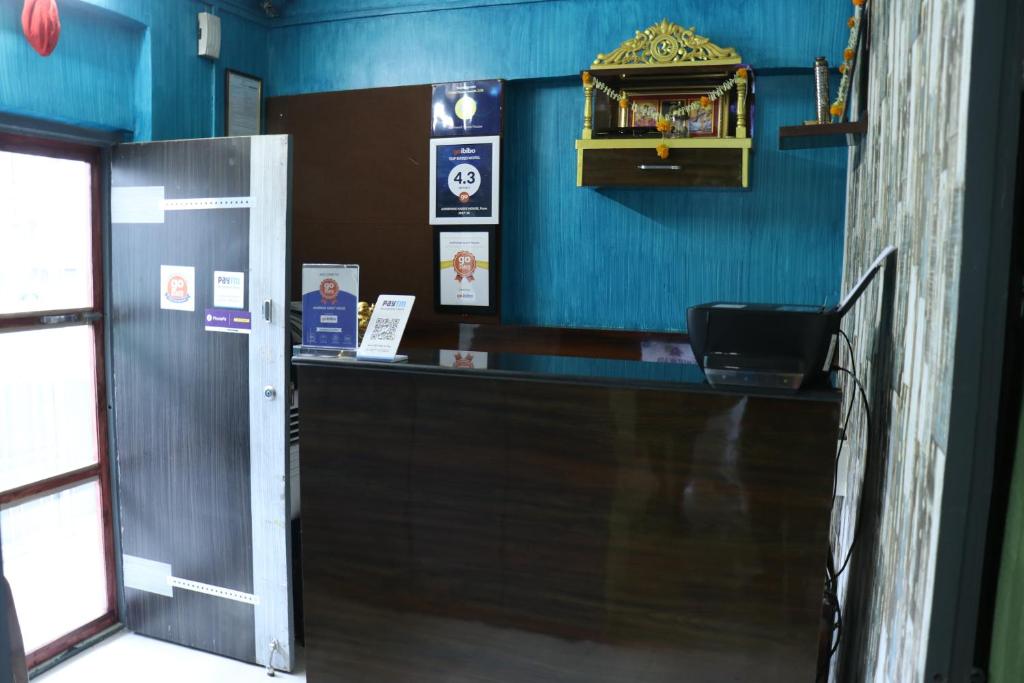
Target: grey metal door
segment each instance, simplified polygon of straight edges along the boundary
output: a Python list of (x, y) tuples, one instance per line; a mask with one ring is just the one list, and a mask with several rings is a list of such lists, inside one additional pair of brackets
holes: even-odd
[(131, 144), (114, 147), (111, 164), (111, 330), (114, 420), (126, 626), (136, 632), (250, 662), (291, 670), (293, 645), (287, 483), (287, 354), (289, 146), (288, 136), (258, 136)]

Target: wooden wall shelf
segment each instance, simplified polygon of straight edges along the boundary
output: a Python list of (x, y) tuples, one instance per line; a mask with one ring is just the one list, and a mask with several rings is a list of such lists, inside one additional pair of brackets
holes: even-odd
[(858, 121), (851, 122), (808, 125), (785, 126), (779, 128), (779, 149), (784, 150), (814, 148), (855, 146), (867, 131), (867, 119), (862, 119)]
[[(749, 156), (752, 146), (751, 138), (683, 138), (677, 139), (645, 138), (641, 139), (582, 139), (576, 141), (577, 155), (577, 185), (581, 187), (630, 186), (722, 187), (745, 188), (749, 186)], [(656, 149), (661, 144), (669, 148), (669, 157), (663, 160), (658, 157)]]
[(576, 142), (578, 187), (689, 187), (748, 188), (755, 73), (734, 48), (721, 47), (693, 30), (665, 20), (627, 38), (618, 48), (600, 54), (581, 76), (584, 100), (582, 133)]

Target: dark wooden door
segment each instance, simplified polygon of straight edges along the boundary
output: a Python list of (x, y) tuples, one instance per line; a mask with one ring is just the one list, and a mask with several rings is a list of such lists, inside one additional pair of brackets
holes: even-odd
[(122, 145), (114, 149), (111, 167), (111, 298), (116, 454), (118, 468), (126, 626), (140, 633), (247, 661), (291, 669), (292, 654), (289, 589), (286, 454), (287, 382), (286, 378), (287, 244), (289, 141), (285, 135)]

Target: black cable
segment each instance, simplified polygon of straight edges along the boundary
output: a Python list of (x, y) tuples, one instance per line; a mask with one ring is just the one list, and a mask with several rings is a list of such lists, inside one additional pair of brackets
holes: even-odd
[(837, 651), (841, 640), (842, 630), (842, 615), (841, 608), (838, 601), (838, 596), (835, 596), (835, 602), (836, 620), (835, 627), (836, 635), (835, 640), (830, 650), (829, 656), (831, 657)]
[(842, 336), (846, 343), (849, 352), (850, 358), (851, 369), (854, 376), (857, 376), (857, 370), (855, 356), (851, 340), (843, 330), (839, 328), (838, 333)]
[(835, 574), (836, 580), (842, 575), (849, 563), (862, 526), (864, 511), (863, 493), (868, 471), (871, 442), (871, 427), (872, 423), (869, 405), (865, 389), (857, 377), (848, 369), (836, 365), (835, 370), (849, 374), (861, 397), (867, 421), (867, 444), (865, 449), (864, 470), (864, 477), (861, 484), (861, 495), (858, 504), (858, 513), (848, 552), (842, 564)]
[(850, 562), (862, 523), (863, 509), (863, 489), (866, 478), (868, 457), (871, 441), (871, 417), (865, 390), (857, 375), (855, 352), (849, 336), (840, 328), (839, 333), (843, 338), (849, 352), (851, 371), (836, 364), (833, 369), (849, 374), (856, 388), (851, 394), (842, 429), (842, 439), (836, 453), (834, 467), (832, 502), (833, 509), (835, 504), (838, 469), (843, 449), (848, 438), (848, 429), (858, 392), (863, 402), (867, 424), (867, 447), (865, 451), (865, 480), (862, 480), (862, 489), (855, 526), (849, 549), (841, 567), (836, 571), (834, 551), (830, 540), (826, 569), (826, 587), (825, 596), (832, 610), (831, 627), (836, 637), (831, 642), (829, 654), (830, 659), (838, 650), (841, 641), (843, 628), (842, 610), (838, 595), (838, 579)]
[[(842, 429), (842, 439), (836, 454), (835, 458), (833, 478), (832, 502), (833, 508), (835, 502), (839, 463), (844, 446), (847, 439), (847, 430), (852, 413), (854, 401), (857, 398), (855, 393), (850, 396), (850, 401)], [(851, 367), (853, 372), (853, 376), (856, 377), (856, 365), (855, 356), (852, 344), (849, 338), (841, 328), (838, 333), (845, 339), (849, 351)]]

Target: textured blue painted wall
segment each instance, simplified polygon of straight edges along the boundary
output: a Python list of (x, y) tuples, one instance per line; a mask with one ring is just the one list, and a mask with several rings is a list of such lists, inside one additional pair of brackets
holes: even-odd
[(507, 92), (503, 228), (504, 314), (508, 322), (557, 326), (667, 330), (684, 330), (686, 306), (712, 300), (801, 303), (837, 302), (842, 264), (846, 150), (819, 150), (812, 152), (778, 152), (776, 138), (779, 124), (800, 120), (806, 105), (807, 77), (761, 77), (757, 83), (758, 106), (750, 191), (653, 189), (577, 189), (574, 147), (582, 101), (578, 84), (554, 85), (531, 81), (511, 83)]
[[(635, 31), (665, 18), (691, 26), (721, 45), (737, 47), (745, 60), (759, 68), (810, 66), (817, 54), (838, 58), (846, 38), (846, 20), (851, 8), (849, 1), (809, 2), (805, 0), (749, 0), (738, 2), (712, 2), (708, 0), (554, 0), (435, 11), (387, 14), (403, 4), (389, 0), (300, 0), (286, 5), (285, 21), (296, 12), (304, 22), (319, 13), (324, 15), (366, 7), (379, 10), (382, 15), (341, 21), (313, 22), (270, 30), (270, 95), (280, 95), (480, 78), (524, 79), (575, 74), (592, 61), (596, 53), (614, 48)], [(466, 3), (438, 0), (406, 3), (414, 8), (441, 7)]]
[(756, 69), (808, 66), (819, 53), (835, 57), (845, 43), (847, 2), (811, 3), (793, 0), (727, 3), (692, 0), (557, 0), (501, 4), (429, 12), (415, 11), (464, 4), (458, 0), (409, 2), (406, 14), (391, 0), (304, 0), (286, 5), (285, 26), (270, 30), (270, 92), (279, 95), (492, 77), (514, 79), (507, 88), (503, 234), (503, 315), (506, 322), (541, 325), (663, 330), (685, 330), (685, 307), (713, 299), (814, 303), (837, 302), (842, 263), (846, 150), (778, 152), (777, 127), (800, 122), (812, 114), (810, 77), (762, 76), (757, 81), (757, 115), (750, 191), (576, 189), (574, 143), (582, 124), (582, 93), (576, 79), (549, 79), (578, 73), (599, 52), (614, 48), (632, 32), (665, 18), (690, 25), (722, 45), (735, 46)]
[[(4, 0), (0, 1), (0, 110), (97, 128), (112, 128), (130, 131), (136, 140), (202, 137), (223, 133), (223, 69), (234, 68), (266, 79), (267, 29), (256, 21), (221, 5), (187, 0), (61, 0), (62, 34), (57, 48), (50, 57), (40, 58), (26, 43), (20, 29), (20, 3)], [(221, 57), (216, 63), (196, 56), (196, 14), (208, 10), (221, 16), (222, 38)]]
[(61, 6), (62, 32), (58, 47), (51, 56), (42, 59), (28, 44), (21, 31), (21, 3), (4, 0), (0, 2), (0, 110), (67, 123), (85, 124), (106, 129), (133, 129), (135, 125), (135, 79), (144, 33), (144, 26), (116, 14), (78, 3), (66, 3)]

